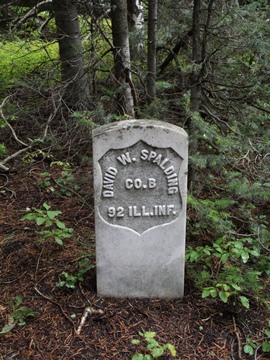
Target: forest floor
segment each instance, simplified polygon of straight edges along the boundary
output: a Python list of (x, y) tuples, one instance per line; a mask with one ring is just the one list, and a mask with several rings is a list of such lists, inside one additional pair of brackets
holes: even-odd
[[(194, 287), (187, 271), (185, 283), (185, 295), (182, 300), (134, 299), (102, 298), (96, 294), (95, 266), (86, 271), (81, 282), (77, 283), (74, 289), (56, 285), (63, 279), (62, 271), (75, 275), (80, 269), (80, 261), (86, 258), (89, 264), (95, 265), (95, 239), (91, 164), (77, 166), (73, 164), (67, 172), (75, 177), (72, 179), (62, 173), (63, 167), (59, 165), (50, 166), (52, 159), (44, 158), (37, 151), (34, 157), (24, 154), (9, 163), (10, 169), (9, 173), (0, 173), (0, 323), (0, 330), (11, 321), (10, 316), (13, 310), (24, 306), (39, 315), (27, 317), (23, 325), (16, 324), (11, 330), (0, 335), (0, 360), (36, 360), (129, 359), (137, 352), (145, 352), (146, 346), (142, 341), (140, 345), (131, 344), (131, 340), (139, 337), (138, 332), (152, 331), (156, 332), (156, 339), (162, 344), (169, 343), (175, 346), (177, 353), (176, 359), (216, 359), (221, 360), (236, 359), (269, 359), (270, 355), (262, 353), (260, 345), (264, 335), (265, 326), (270, 318), (270, 311), (259, 303), (251, 301), (250, 309), (233, 309), (216, 299), (202, 299), (200, 291)], [(39, 227), (32, 221), (21, 221), (22, 216), (31, 208), (35, 207), (40, 209), (45, 202), (54, 210), (63, 211), (59, 218), (68, 227), (73, 229), (72, 237), (65, 239), (62, 246), (51, 240), (40, 242)], [(259, 344), (253, 356), (244, 353), (244, 346), (248, 337)], [(88, 315), (84, 324), (81, 324), (85, 309), (101, 310)], [(62, 178), (67, 179), (60, 193), (59, 182)], [(166, 353), (160, 359), (173, 359), (172, 355)], [(22, 298), (22, 303), (15, 305), (16, 297)], [(16, 322), (15, 312), (12, 319)]]

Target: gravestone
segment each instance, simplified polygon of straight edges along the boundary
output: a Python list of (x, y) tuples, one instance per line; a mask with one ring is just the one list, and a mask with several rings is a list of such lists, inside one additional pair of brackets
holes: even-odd
[(151, 120), (127, 120), (99, 127), (93, 131), (93, 152), (94, 174), (96, 249), (97, 291), (99, 296), (161, 298), (183, 298), (184, 287), (186, 204), (187, 164), (188, 141), (186, 132), (181, 128), (164, 122)]

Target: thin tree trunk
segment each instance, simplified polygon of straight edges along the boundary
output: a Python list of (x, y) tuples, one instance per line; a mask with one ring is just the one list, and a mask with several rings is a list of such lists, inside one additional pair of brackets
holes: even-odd
[(132, 59), (141, 58), (142, 51), (144, 47), (144, 33), (143, 22), (144, 24), (143, 8), (141, 0), (127, 0), (128, 18), (128, 26), (130, 37), (129, 36), (131, 57)]
[(125, 114), (135, 117), (134, 106), (134, 101), (132, 91), (132, 84), (130, 66), (130, 59), (129, 36), (128, 31), (127, 8), (127, 4), (126, 0), (111, 0), (111, 7), (112, 30), (114, 50), (114, 55), (115, 77), (118, 84), (117, 97), (117, 105), (119, 113), (124, 115)]
[[(192, 117), (193, 114), (199, 113), (200, 106), (201, 100), (201, 61), (202, 63), (201, 54), (200, 24), (200, 16), (201, 0), (194, 0), (193, 15), (193, 38), (192, 59), (194, 68), (191, 79), (191, 116), (189, 120), (188, 128), (189, 132), (189, 153), (191, 157), (195, 155), (198, 149), (198, 140), (197, 135), (198, 133), (196, 125)], [(196, 180), (196, 171), (191, 161), (190, 163), (188, 178), (188, 186), (191, 191), (193, 187)]]
[(89, 99), (89, 88), (86, 74), (84, 66), (83, 54), (83, 50), (79, 25), (77, 8), (74, 4), (74, 1), (68, 0), (53, 0), (53, 4), (57, 29), (61, 67), (61, 77), (64, 84), (64, 90), (63, 99), (68, 108), (83, 109), (87, 108)]
[(149, 0), (148, 3), (148, 54), (147, 65), (148, 67), (147, 82), (148, 102), (151, 103), (155, 99), (156, 95), (156, 39), (157, 17), (157, 0)]
[(142, 13), (143, 7), (141, 3), (141, 0), (127, 0), (128, 21), (128, 28), (130, 32), (138, 30), (139, 31), (142, 29), (144, 20), (143, 17), (143, 11)]

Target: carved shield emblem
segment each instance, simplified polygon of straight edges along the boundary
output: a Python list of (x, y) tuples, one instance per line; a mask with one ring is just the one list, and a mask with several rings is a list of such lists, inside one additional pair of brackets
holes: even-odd
[(181, 164), (183, 159), (171, 148), (155, 148), (142, 141), (140, 141), (135, 144), (127, 148), (119, 149), (111, 149), (99, 160), (102, 176), (102, 190), (100, 195), (99, 208), (100, 215), (105, 221), (113, 226), (119, 226), (128, 228), (140, 234), (151, 228), (172, 222), (178, 217), (182, 208), (181, 191), (179, 184), (179, 175)]

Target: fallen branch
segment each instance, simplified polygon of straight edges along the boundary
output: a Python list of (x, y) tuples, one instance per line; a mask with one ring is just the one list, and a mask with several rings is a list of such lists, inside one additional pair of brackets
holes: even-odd
[(4, 172), (8, 172), (9, 170), (9, 168), (5, 166), (1, 163), (0, 164), (0, 169), (4, 171)]
[(28, 272), (26, 271), (24, 272), (17, 278), (13, 280), (7, 281), (1, 281), (0, 284), (11, 284), (18, 281), (20, 279)]
[(22, 153), (28, 150), (32, 147), (32, 144), (30, 145), (27, 144), (22, 141), (18, 138), (16, 133), (12, 126), (10, 124), (5, 117), (3, 112), (3, 108), (6, 102), (11, 96), (12, 95), (10, 95), (5, 98), (0, 106), (0, 116), (11, 131), (14, 138), (18, 143), (24, 146), (26, 146), (26, 148), (20, 150), (4, 159), (4, 160), (0, 162), (0, 169), (4, 171), (4, 172), (8, 172), (10, 170), (9, 169), (5, 164), (12, 159), (16, 157)]
[(5, 98), (0, 106), (0, 115), (4, 121), (6, 125), (10, 128), (11, 131), (13, 136), (17, 142), (18, 142), (22, 145), (28, 147), (26, 146), (30, 146), (19, 139), (18, 138), (15, 131), (14, 130), (10, 124), (6, 119), (3, 113), (3, 108), (6, 102), (11, 96), (12, 95), (10, 95)]
[(0, 169), (4, 171), (4, 172), (8, 172), (9, 170), (10, 169), (6, 166), (5, 165), (6, 163), (19, 155), (27, 151), (32, 148), (32, 145), (30, 145), (23, 149), (20, 149), (20, 150), (4, 159), (1, 163), (0, 161)]
[(88, 316), (95, 315), (95, 314), (102, 315), (104, 314), (104, 311), (100, 309), (96, 310), (91, 307), (86, 307), (82, 316), (80, 323), (78, 327), (75, 331), (77, 335), (80, 335), (82, 329), (85, 323)]
[[(2, 161), (0, 163), (0, 170), (1, 170), (8, 173), (9, 169), (5, 164), (16, 157), (25, 152), (29, 150), (33, 147), (34, 143), (28, 144), (19, 139), (15, 131), (5, 117), (3, 112), (3, 108), (6, 102), (11, 96), (12, 95), (10, 95), (5, 98), (0, 106), (0, 116), (4, 121), (11, 131), (14, 138), (18, 143), (26, 147), (24, 148), (19, 150), (13, 154), (7, 157)], [(56, 106), (54, 98), (53, 97), (54, 112), (50, 114), (50, 115), (46, 123), (43, 135), (39, 142), (43, 143), (47, 135), (50, 124), (53, 120), (57, 111), (59, 108), (59, 106)]]

